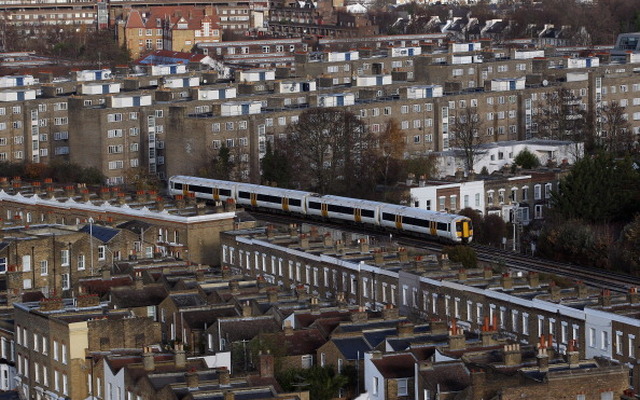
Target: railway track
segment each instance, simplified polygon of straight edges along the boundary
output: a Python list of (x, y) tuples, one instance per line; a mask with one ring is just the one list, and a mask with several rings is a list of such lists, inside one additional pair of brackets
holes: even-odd
[[(585, 284), (592, 287), (611, 290), (615, 292), (626, 293), (631, 287), (640, 287), (640, 278), (598, 269), (553, 261), (525, 255), (505, 250), (479, 245), (472, 242), (471, 247), (475, 250), (479, 261), (498, 264), (512, 271), (533, 271), (544, 274), (553, 275), (576, 281), (581, 281)], [(348, 225), (324, 221), (296, 218), (291, 216), (254, 211), (247, 211), (261, 221), (277, 224), (309, 224), (352, 233), (367, 235), (375, 239), (374, 245), (384, 246), (385, 243), (390, 243), (390, 239), (402, 246), (409, 246), (435, 252), (441, 252), (444, 247), (449, 245), (422, 238), (417, 238), (393, 233), (391, 239), (389, 234), (362, 226)]]

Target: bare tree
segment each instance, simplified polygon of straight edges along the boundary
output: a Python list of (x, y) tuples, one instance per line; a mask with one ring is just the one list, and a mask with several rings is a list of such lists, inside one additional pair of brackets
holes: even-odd
[(336, 108), (313, 108), (302, 113), (297, 122), (288, 126), (288, 139), (284, 150), (291, 163), (299, 187), (325, 193), (362, 195), (364, 192), (371, 191), (375, 181), (375, 168), (371, 168), (375, 155), (375, 145), (374, 138), (363, 123), (351, 112)]
[(480, 133), (484, 124), (475, 107), (469, 107), (459, 111), (455, 116), (455, 123), (450, 126), (449, 137), (450, 146), (458, 149), (463, 152), (465, 170), (467, 174), (474, 171), (474, 165), (477, 160), (484, 152), (482, 148), (484, 142), (484, 138)]
[(543, 94), (544, 103), (537, 111), (534, 117), (534, 122), (536, 126), (536, 136), (542, 138), (556, 140), (564, 140), (581, 141), (585, 139), (586, 115), (581, 99), (572, 94), (570, 90), (565, 88), (560, 88)]
[(612, 153), (621, 155), (630, 152), (634, 145), (634, 136), (632, 132), (632, 128), (627, 118), (625, 107), (620, 106), (618, 102), (613, 101), (600, 109), (598, 123), (599, 132), (598, 139), (601, 146)]

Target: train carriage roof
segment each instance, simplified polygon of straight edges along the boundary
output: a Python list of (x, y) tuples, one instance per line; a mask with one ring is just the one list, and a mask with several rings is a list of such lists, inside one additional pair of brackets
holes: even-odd
[(321, 201), (330, 204), (337, 204), (350, 207), (357, 208), (369, 208), (371, 209), (379, 207), (385, 204), (379, 202), (368, 200), (358, 199), (339, 196), (330, 195), (326, 195), (321, 197)]
[(380, 213), (385, 212), (415, 218), (426, 219), (430, 221), (449, 223), (461, 219), (466, 219), (466, 217), (456, 214), (451, 214), (421, 209), (419, 208), (389, 204), (383, 204), (380, 209)]

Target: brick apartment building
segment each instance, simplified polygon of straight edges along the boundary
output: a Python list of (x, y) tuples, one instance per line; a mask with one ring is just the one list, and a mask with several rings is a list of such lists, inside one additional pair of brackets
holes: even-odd
[[(380, 37), (371, 48), (356, 51), (295, 54), (294, 68), (237, 71), (234, 83), (217, 83), (214, 73), (206, 72), (188, 72), (185, 66), (149, 66), (147, 75), (125, 77), (106, 71), (78, 71), (71, 80), (58, 80), (49, 74), (33, 77), (4, 77), (0, 106), (0, 160), (46, 162), (59, 158), (97, 167), (107, 176), (109, 185), (122, 183), (140, 167), (163, 178), (177, 173), (194, 174), (199, 163), (215, 155), (223, 145), (231, 150), (235, 179), (258, 182), (260, 160), (266, 149), (266, 142), (285, 136), (287, 125), (296, 121), (301, 112), (310, 107), (341, 106), (359, 116), (373, 133), (382, 132), (389, 118), (397, 119), (405, 136), (405, 157), (449, 150), (450, 126), (471, 107), (481, 121), (480, 135), (488, 142), (529, 139), (536, 131), (534, 116), (545, 103), (546, 94), (564, 87), (572, 93), (578, 105), (591, 114), (611, 100), (625, 105), (634, 133), (640, 129), (635, 117), (640, 114), (640, 85), (634, 83), (634, 57), (628, 57), (628, 63), (611, 65), (604, 59), (600, 65), (597, 58), (567, 60), (563, 57), (532, 51), (483, 50), (477, 43), (467, 47), (450, 44), (443, 53), (434, 52), (438, 43), (415, 44), (411, 37), (404, 38), (405, 48), (390, 47), (393, 37)], [(261, 51), (287, 53), (286, 44), (263, 42)], [(233, 48), (241, 52), (258, 50), (238, 42)], [(297, 49), (301, 44), (289, 43)], [(210, 48), (215, 53), (222, 48)]]

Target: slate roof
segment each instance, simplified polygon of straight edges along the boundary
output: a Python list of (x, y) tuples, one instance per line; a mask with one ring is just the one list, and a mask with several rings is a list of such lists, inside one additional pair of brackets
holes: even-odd
[(128, 230), (137, 234), (141, 234), (143, 230), (146, 231), (152, 226), (151, 224), (138, 220), (130, 220), (125, 222), (118, 225), (117, 224), (117, 228), (121, 229)]
[(143, 65), (175, 64), (180, 63), (188, 64), (189, 63), (198, 63), (207, 56), (202, 54), (181, 52), (165, 50), (157, 50), (142, 57), (135, 61), (136, 64)]
[(214, 323), (220, 318), (238, 316), (238, 312), (236, 308), (231, 306), (220, 308), (209, 308), (201, 310), (196, 310), (183, 312), (182, 315), (183, 320), (187, 323), (190, 328), (195, 329), (204, 329)]
[(124, 288), (114, 288), (111, 292), (111, 302), (119, 308), (127, 308), (157, 305), (161, 303), (169, 294), (164, 285), (145, 285), (144, 290), (138, 290), (130, 287)]
[(430, 367), (420, 371), (425, 387), (434, 393), (438, 390), (442, 392), (458, 392), (463, 390), (467, 387), (471, 385), (470, 373), (462, 361), (454, 361), (452, 362), (443, 362), (430, 365)]
[(79, 232), (89, 233), (91, 232), (93, 237), (105, 243), (109, 241), (119, 233), (120, 233), (120, 230), (107, 227), (100, 225), (93, 224), (91, 225), (87, 224), (80, 229)]
[(385, 378), (404, 378), (413, 376), (414, 372), (415, 359), (411, 354), (406, 353), (402, 354), (396, 354), (388, 356), (385, 356), (381, 359), (375, 359), (371, 361)]
[(336, 338), (332, 339), (332, 341), (347, 360), (355, 360), (359, 357), (364, 359), (364, 353), (372, 350), (372, 346), (367, 341), (364, 337), (349, 337), (347, 338)]
[(268, 317), (255, 317), (233, 318), (219, 320), (220, 332), (221, 336), (229, 342), (252, 339), (261, 333), (273, 333), (281, 330), (281, 325), (271, 317), (267, 316)]
[(170, 297), (177, 307), (190, 307), (201, 306), (207, 304), (205, 299), (200, 295), (196, 293), (186, 293), (184, 294), (180, 293), (175, 294), (170, 294)]
[(294, 330), (291, 335), (287, 335), (283, 332), (279, 332), (273, 335), (277, 342), (285, 346), (287, 356), (296, 356), (316, 353), (317, 349), (327, 342), (325, 339), (317, 329), (305, 329), (301, 330)]

